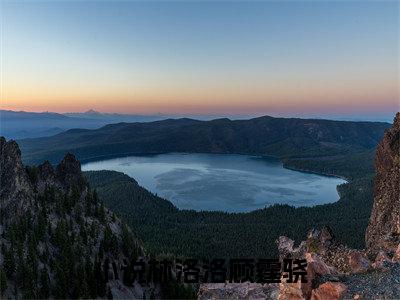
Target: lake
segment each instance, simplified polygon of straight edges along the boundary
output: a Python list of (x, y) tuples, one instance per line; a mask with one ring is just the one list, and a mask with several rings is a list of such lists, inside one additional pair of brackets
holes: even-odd
[(184, 154), (178, 153), (147, 156), (134, 156), (91, 162), (83, 165), (82, 170), (113, 170), (122, 172), (137, 180), (140, 185), (162, 197), (169, 200), (176, 206), (181, 209), (235, 212), (246, 212), (272, 205), (277, 203), (295, 206), (311, 206), (334, 202), (340, 199), (335, 186), (346, 182), (342, 179), (295, 171), (283, 168), (279, 159), (242, 155), (214, 154)]

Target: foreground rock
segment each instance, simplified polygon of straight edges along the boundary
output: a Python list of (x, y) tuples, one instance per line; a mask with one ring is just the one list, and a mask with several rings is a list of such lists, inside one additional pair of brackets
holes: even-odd
[(313, 300), (334, 300), (343, 298), (344, 294), (346, 293), (348, 289), (346, 285), (342, 283), (336, 282), (328, 282), (322, 284), (317, 288), (312, 291), (311, 298)]
[(277, 284), (264, 284), (251, 283), (247, 282), (245, 283), (216, 283), (214, 284), (210, 283), (201, 285), (198, 294), (198, 299), (240, 299), (247, 299), (251, 300), (260, 299), (274, 299), (278, 298), (279, 288)]
[[(299, 284), (281, 283), (278, 300), (288, 299), (387, 299), (400, 299), (400, 263), (395, 252), (395, 255), (380, 250), (373, 263), (368, 260), (366, 251), (350, 249), (331, 240), (330, 246), (323, 248), (321, 252), (308, 250), (305, 256), (308, 262), (307, 273), (308, 284)], [(310, 233), (308, 238), (312, 237), (315, 241), (316, 236)], [(321, 243), (323, 241), (319, 240), (315, 242)], [(311, 242), (307, 240), (307, 245)], [(282, 237), (280, 240), (287, 239)], [(397, 248), (400, 249), (400, 243)], [(291, 255), (286, 252), (285, 255)]]
[(353, 251), (348, 257), (349, 264), (351, 273), (361, 273), (365, 272), (370, 268), (371, 264), (371, 263), (361, 251)]
[(386, 132), (383, 139), (377, 149), (375, 163), (376, 174), (374, 186), (374, 203), (369, 223), (365, 237), (367, 249), (371, 254), (375, 254), (380, 250), (394, 252), (400, 241), (400, 113), (397, 113), (394, 122), (393, 127)]
[(160, 289), (154, 286), (133, 284), (133, 280), (128, 277), (125, 267), (132, 258), (145, 257), (144, 250), (129, 228), (100, 202), (95, 192), (90, 190), (81, 172), (80, 164), (73, 155), (67, 154), (55, 169), (48, 161), (37, 167), (26, 167), (22, 165), (20, 149), (15, 141), (8, 142), (0, 136), (0, 225), (1, 299), (29, 298), (89, 298), (104, 297), (140, 299), (152, 296), (160, 298)]

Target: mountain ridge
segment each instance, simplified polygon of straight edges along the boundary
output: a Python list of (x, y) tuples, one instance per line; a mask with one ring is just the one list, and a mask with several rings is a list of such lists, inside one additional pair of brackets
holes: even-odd
[(100, 297), (129, 298), (141, 298), (145, 295), (155, 295), (160, 298), (160, 288), (150, 284), (134, 285), (126, 271), (133, 259), (141, 258), (147, 260), (144, 249), (129, 227), (104, 206), (95, 191), (91, 190), (82, 174), (79, 161), (71, 154), (67, 154), (55, 168), (47, 161), (36, 167), (26, 167), (22, 164), (21, 153), (15, 141), (7, 141), (0, 136), (0, 241), (2, 246), (0, 250), (1, 297), (8, 298), (94, 298)]
[(245, 120), (231, 120), (226, 118), (207, 121), (202, 121), (185, 118), (142, 123), (126, 123), (110, 124), (98, 129), (81, 131), (67, 131), (51, 137), (20, 140), (24, 161), (32, 163), (46, 159), (53, 161), (58, 160), (63, 153), (69, 151), (75, 154), (80, 160), (85, 161), (93, 156), (98, 157), (112, 155), (179, 152), (226, 153), (268, 155), (276, 156), (282, 159), (342, 155), (367, 151), (374, 149), (386, 129), (390, 127), (390, 123), (374, 122), (358, 122), (292, 118), (288, 119), (266, 116)]

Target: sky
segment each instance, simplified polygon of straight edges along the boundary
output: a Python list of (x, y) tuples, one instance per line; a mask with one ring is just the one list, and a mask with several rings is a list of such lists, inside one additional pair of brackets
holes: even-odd
[(399, 68), (399, 20), (400, 2), (394, 1), (146, 1), (1, 1), (1, 109), (62, 112), (83, 111), (92, 108), (104, 112), (151, 114), (155, 113), (174, 114), (256, 114), (315, 115), (338, 114), (393, 115), (400, 107)]

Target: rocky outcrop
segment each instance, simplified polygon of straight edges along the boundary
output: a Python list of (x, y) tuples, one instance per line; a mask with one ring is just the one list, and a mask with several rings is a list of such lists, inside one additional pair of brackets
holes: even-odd
[(56, 184), (56, 177), (54, 169), (52, 165), (47, 161), (42, 164), (38, 166), (37, 183), (37, 187), (39, 192), (43, 192), (47, 187), (52, 186)]
[(199, 289), (198, 294), (198, 299), (204, 300), (213, 299), (214, 300), (225, 299), (276, 299), (279, 291), (278, 284), (262, 284), (246, 282), (247, 283), (214, 283), (202, 284)]
[(396, 251), (393, 256), (393, 261), (398, 262), (400, 263), (400, 244), (399, 244), (396, 250)]
[(70, 191), (73, 188), (77, 188), (80, 192), (85, 188), (86, 184), (84, 179), (81, 173), (81, 167), (80, 163), (73, 154), (67, 153), (56, 169), (56, 177), (62, 185), (66, 191)]
[(74, 155), (68, 153), (56, 168), (54, 169), (52, 165), (47, 161), (37, 167), (36, 174), (35, 179), (34, 177), (35, 184), (39, 192), (43, 191), (48, 187), (52, 186), (62, 190), (66, 193), (68, 193), (75, 189), (75, 192), (82, 193), (87, 187), (85, 180), (81, 172), (80, 162), (76, 159)]
[(30, 188), (22, 163), (21, 157), (21, 153), (17, 143), (12, 140), (7, 142), (4, 137), (0, 137), (0, 175), (1, 173), (0, 182), (0, 195), (4, 200), (4, 197), (9, 197), (11, 193), (18, 192), (22, 190), (26, 190)]
[(397, 113), (393, 123), (393, 127), (386, 132), (383, 139), (377, 149), (375, 162), (376, 174), (374, 185), (374, 201), (373, 208), (370, 219), (365, 238), (368, 251), (372, 254), (376, 254), (379, 250), (383, 250), (391, 252), (395, 251), (397, 246), (400, 242), (400, 113)]
[(0, 136), (0, 206), (1, 210), (0, 221), (0, 257), (2, 277), (1, 298), (94, 298), (98, 297), (127, 298), (160, 297), (160, 289), (153, 285), (142, 285), (129, 279), (127, 263), (134, 257), (148, 260), (141, 245), (127, 226), (101, 203), (95, 192), (90, 190), (82, 174), (80, 163), (72, 154), (67, 154), (55, 169), (48, 161), (38, 166), (23, 166), (21, 158), (21, 153), (15, 141), (7, 141)]
[(43, 191), (47, 187), (51, 186), (63, 189), (67, 194), (75, 187), (80, 193), (86, 188), (86, 184), (81, 172), (80, 162), (76, 159), (74, 155), (68, 153), (56, 168), (56, 171), (51, 164), (47, 161), (42, 164), (38, 167), (24, 167), (22, 163), (21, 153), (17, 143), (12, 140), (7, 142), (4, 137), (0, 137), (0, 204), (4, 207), (8, 205), (11, 199), (14, 204), (18, 203), (27, 198), (31, 198), (34, 193)]
[(28, 203), (32, 201), (31, 193), (32, 187), (22, 162), (20, 149), (15, 141), (6, 142), (5, 138), (0, 136), (0, 204), (1, 218), (7, 221), (14, 213), (23, 213), (28, 205)]
[(347, 287), (345, 284), (337, 282), (328, 282), (321, 285), (317, 288), (312, 291), (311, 300), (334, 300), (343, 298), (343, 296), (346, 292), (347, 291)]
[[(199, 291), (199, 299), (245, 299), (312, 300), (366, 299), (400, 299), (400, 262), (395, 254), (391, 259), (388, 254), (382, 251), (378, 254), (373, 264), (367, 259), (365, 251), (347, 248), (334, 240), (332, 232), (326, 228), (321, 230), (312, 229), (308, 235), (308, 240), (301, 243), (299, 247), (294, 247), (294, 241), (286, 237), (280, 237), (277, 241), (282, 257), (291, 257), (291, 251), (295, 257), (303, 252), (307, 262), (307, 283), (287, 283), (283, 279), (279, 285), (250, 283), (202, 284)], [(305, 244), (313, 245), (305, 251), (301, 250)], [(327, 232), (331, 233), (326, 240)]]
[(380, 268), (384, 268), (387, 265), (391, 263), (391, 261), (386, 252), (385, 252), (381, 250), (376, 257), (374, 262), (372, 265), (372, 267), (376, 269)]
[[(368, 259), (366, 251), (353, 249), (346, 247), (331, 239), (326, 244), (325, 235), (320, 233), (326, 230), (314, 230), (309, 231), (307, 244), (313, 246), (308, 248), (305, 257), (307, 261), (307, 284), (281, 283), (279, 293), (278, 300), (289, 299), (315, 300), (320, 299), (392, 299), (396, 299), (400, 298), (400, 262), (396, 253), (392, 257), (391, 253), (380, 251), (376, 257), (373, 263)], [(287, 237), (282, 237), (278, 240), (284, 241), (287, 246), (293, 243)], [(397, 249), (400, 254), (400, 243)], [(286, 255), (290, 257), (290, 253), (286, 251)]]
[(348, 259), (350, 269), (351, 273), (361, 273), (365, 272), (370, 268), (371, 264), (371, 262), (366, 258), (365, 254), (360, 251), (354, 250), (349, 254)]
[(304, 258), (304, 256), (307, 250), (306, 242), (302, 242), (298, 247), (294, 247), (294, 241), (289, 238), (284, 236), (280, 236), (276, 242), (280, 256), (281, 259), (288, 257), (293, 258), (299, 259)]

